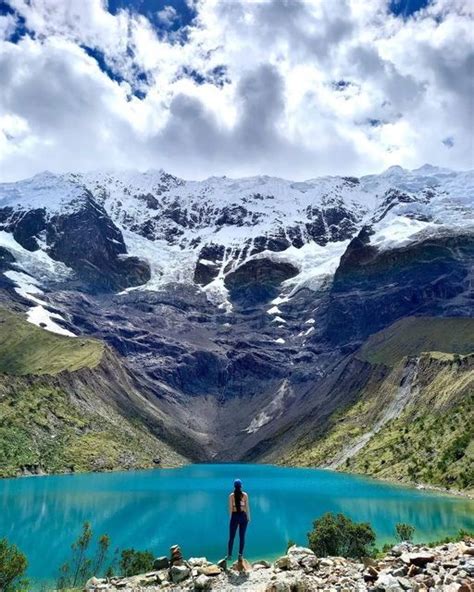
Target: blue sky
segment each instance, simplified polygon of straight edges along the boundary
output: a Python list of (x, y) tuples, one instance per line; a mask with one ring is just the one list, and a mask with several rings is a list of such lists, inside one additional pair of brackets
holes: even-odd
[(473, 9), (471, 0), (317, 0), (231, 0), (0, 0), (0, 178), (16, 178), (44, 170), (87, 170), (100, 167), (164, 168), (180, 176), (200, 178), (212, 175), (278, 174), (298, 180), (324, 174), (361, 174), (379, 171), (395, 163), (412, 169), (427, 163), (458, 168), (472, 168), (473, 84)]

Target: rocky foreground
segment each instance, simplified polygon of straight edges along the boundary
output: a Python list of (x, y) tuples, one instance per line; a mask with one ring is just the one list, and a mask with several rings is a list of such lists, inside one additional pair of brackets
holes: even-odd
[(404, 543), (393, 547), (389, 553), (380, 560), (368, 559), (360, 562), (337, 557), (319, 558), (309, 549), (296, 546), (290, 547), (286, 555), (271, 563), (265, 561), (228, 565), (223, 561), (213, 564), (203, 557), (184, 560), (178, 546), (172, 547), (170, 560), (164, 556), (155, 560), (155, 571), (127, 578), (91, 579), (86, 586), (87, 592), (109, 591), (114, 592), (158, 592), (164, 590), (168, 592), (200, 591), (211, 590), (215, 592), (232, 591), (271, 592), (310, 592), (320, 590), (334, 592), (400, 592), (409, 591), (422, 592), (474, 592), (474, 538), (431, 548)]

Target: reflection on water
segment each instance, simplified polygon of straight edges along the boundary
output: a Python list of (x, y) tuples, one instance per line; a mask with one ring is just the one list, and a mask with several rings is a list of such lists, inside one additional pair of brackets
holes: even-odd
[(83, 522), (89, 520), (97, 534), (108, 533), (114, 548), (132, 547), (151, 550), (157, 554), (167, 554), (170, 545), (180, 543), (186, 556), (205, 555), (214, 560), (224, 556), (227, 532), (227, 497), (235, 477), (240, 477), (251, 498), (252, 522), (249, 527), (247, 553), (250, 559), (276, 556), (284, 552), (288, 539), (304, 544), (313, 519), (328, 511), (344, 513), (357, 520), (370, 522), (377, 532), (379, 544), (391, 540), (396, 522), (407, 522), (415, 526), (418, 540), (433, 539), (455, 533), (461, 528), (474, 529), (474, 501), (413, 490), (348, 475), (312, 469), (294, 469), (255, 465), (195, 465), (179, 469), (124, 473), (57, 476), (0, 481), (0, 537), (5, 536), (20, 547), (30, 558), (29, 576), (34, 579), (49, 579), (54, 578)]

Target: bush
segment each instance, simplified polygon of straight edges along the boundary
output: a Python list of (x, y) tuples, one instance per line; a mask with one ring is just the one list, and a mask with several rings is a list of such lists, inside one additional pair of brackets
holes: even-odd
[(308, 535), (309, 547), (314, 551), (317, 556), (340, 556), (345, 557), (358, 558), (371, 555), (374, 551), (374, 545), (376, 536), (370, 524), (366, 523), (358, 523), (354, 522), (349, 518), (342, 514), (327, 513), (313, 523), (313, 529)]
[(103, 569), (110, 545), (110, 538), (106, 535), (101, 535), (98, 540), (95, 552), (90, 552), (90, 546), (93, 539), (93, 533), (89, 521), (83, 524), (82, 532), (76, 540), (71, 546), (71, 556), (70, 560), (63, 564), (60, 569), (60, 575), (56, 586), (60, 590), (82, 586), (88, 579), (94, 575), (99, 575)]
[(125, 549), (122, 551), (119, 565), (122, 575), (127, 577), (151, 571), (153, 570), (154, 556), (152, 552), (148, 551), (138, 551), (132, 548), (133, 549)]
[(405, 523), (397, 523), (395, 527), (396, 531), (397, 537), (401, 542), (411, 542), (415, 531), (415, 528), (409, 524)]
[(0, 590), (3, 592), (19, 592), (28, 589), (28, 582), (22, 578), (27, 568), (28, 564), (26, 557), (14, 544), (9, 544), (6, 538), (0, 539)]

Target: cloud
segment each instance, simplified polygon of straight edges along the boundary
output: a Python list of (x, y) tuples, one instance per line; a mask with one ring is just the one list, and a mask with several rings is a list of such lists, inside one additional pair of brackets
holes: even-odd
[(10, 0), (10, 10), (0, 18), (0, 167), (2, 179), (20, 178), (47, 169), (60, 171), (108, 167), (165, 168), (180, 176), (200, 178), (215, 174), (232, 175), (274, 174), (303, 179), (323, 174), (364, 174), (395, 164), (414, 168), (426, 162), (457, 168), (472, 168), (473, 85), (472, 8), (463, 0), (435, 0), (411, 14), (395, 15), (388, 0), (305, 1), (301, 0), (192, 0), (196, 18), (179, 28), (180, 15), (174, 2), (158, 11), (153, 22), (130, 8), (109, 12), (103, 0)]

